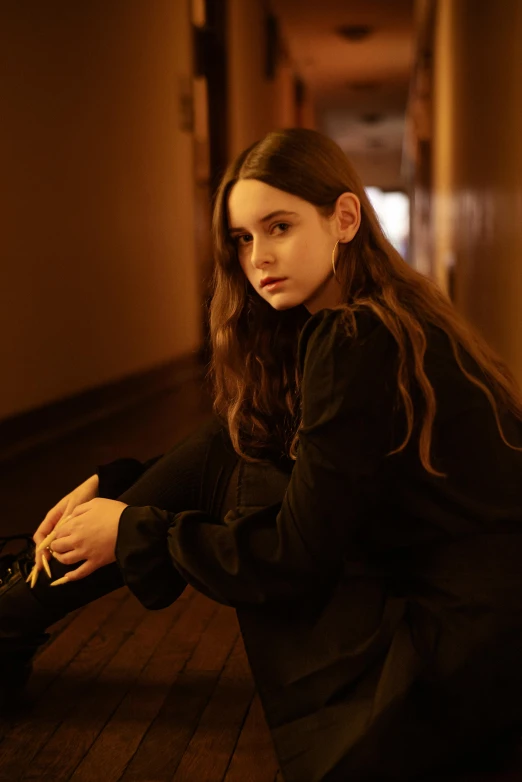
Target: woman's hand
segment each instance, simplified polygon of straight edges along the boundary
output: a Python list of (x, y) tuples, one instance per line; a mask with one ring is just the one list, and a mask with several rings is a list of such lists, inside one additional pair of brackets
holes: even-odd
[[(47, 514), (33, 536), (37, 551), (45, 538), (74, 511), (77, 506), (98, 497), (99, 479), (96, 474), (89, 478), (60, 500)], [(49, 577), (51, 576), (48, 560), (51, 555), (45, 548), (35, 555), (35, 565), (30, 575), (32, 588), (36, 582), (40, 570), (44, 567)]]
[(119, 521), (126, 504), (119, 501), (102, 498), (96, 498), (77, 506), (39, 545), (37, 552), (50, 546), (54, 557), (63, 564), (69, 565), (82, 561), (82, 565), (74, 570), (70, 571), (62, 578), (56, 580), (50, 585), (56, 585), (81, 579), (103, 566), (116, 561), (115, 550)]

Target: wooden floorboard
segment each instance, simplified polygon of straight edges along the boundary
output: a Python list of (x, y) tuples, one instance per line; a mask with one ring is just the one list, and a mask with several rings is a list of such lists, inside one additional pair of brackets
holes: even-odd
[[(255, 691), (234, 609), (219, 605), (189, 587), (172, 606), (150, 613), (123, 587), (72, 613), (50, 628), (51, 639), (40, 649), (22, 702), (0, 718), (0, 780), (45, 780), (49, 782), (159, 782), (165, 780), (189, 780), (199, 782), (274, 782), (277, 765), (271, 740)], [(4, 512), (0, 522), (0, 535), (33, 532), (51, 506), (93, 472), (95, 466), (124, 455), (143, 459), (166, 451), (210, 417), (211, 404), (197, 385), (189, 384), (167, 392), (45, 447), (41, 446), (2, 466), (0, 481)]]
[(0, 768), (9, 770), (9, 779), (42, 779), (46, 776), (42, 772), (48, 765), (45, 759), (45, 747), (64, 720), (77, 724), (82, 722), (82, 700), (92, 686), (96, 677), (119, 649), (121, 645), (142, 619), (142, 610), (133, 597), (127, 597), (118, 611), (113, 614), (109, 623), (104, 623), (78, 652), (67, 667), (62, 671), (42, 697), (37, 700), (28, 712), (6, 736), (0, 747)]
[[(264, 782), (275, 779), (278, 769), (269, 734), (266, 728), (266, 723), (259, 698), (256, 694), (251, 702), (246, 720), (240, 735), (227, 772), (223, 782)], [(252, 763), (254, 757), (256, 762)]]
[[(120, 779), (127, 766), (138, 751), (142, 752), (143, 740), (164, 704), (170, 688), (196, 647), (218, 607), (206, 598), (196, 594), (191, 601), (190, 610), (183, 613), (158, 646), (155, 652), (109, 720), (72, 777), (75, 782), (97, 779), (103, 776), (104, 782), (112, 782)], [(145, 765), (141, 779), (152, 777), (153, 771)]]
[[(215, 613), (189, 659), (170, 689), (162, 707), (122, 778), (126, 782), (144, 780), (149, 773), (153, 780), (168, 780), (172, 779), (195, 732), (207, 705), (215, 689), (222, 671), (237, 639), (239, 633), (235, 612), (221, 605)], [(229, 715), (224, 714), (222, 719), (227, 720)]]
[(193, 736), (183, 755), (174, 777), (175, 782), (187, 782), (191, 780), (209, 780), (214, 776), (221, 779), (226, 773), (250, 704), (253, 696), (253, 685), (246, 661), (241, 638), (238, 637), (220, 676), (216, 687), (199, 721)]
[[(172, 623), (172, 612), (168, 610), (160, 613), (150, 612), (143, 616), (96, 678), (91, 677), (88, 688), (75, 706), (75, 720), (65, 719), (33, 760), (29, 771), (22, 779), (52, 779), (58, 782), (68, 780), (102, 731), (151, 657)], [(111, 628), (111, 641), (115, 634)], [(127, 617), (132, 623), (132, 615)]]

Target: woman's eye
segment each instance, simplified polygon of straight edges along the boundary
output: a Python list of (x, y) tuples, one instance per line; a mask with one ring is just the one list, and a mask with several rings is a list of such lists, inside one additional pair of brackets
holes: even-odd
[(243, 245), (248, 244), (252, 237), (248, 234), (244, 234), (246, 235), (240, 235), (235, 238), (235, 242), (239, 245)]
[[(244, 235), (239, 235), (234, 238), (235, 244), (239, 246), (245, 246), (251, 243), (253, 238), (251, 234), (242, 234)], [(282, 222), (273, 225), (271, 229), (272, 234), (276, 228), (280, 233), (284, 233), (290, 228), (290, 224)]]

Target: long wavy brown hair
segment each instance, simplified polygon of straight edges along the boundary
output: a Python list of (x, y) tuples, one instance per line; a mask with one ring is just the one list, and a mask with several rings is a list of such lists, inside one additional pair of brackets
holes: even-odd
[[(227, 424), (235, 452), (248, 462), (262, 462), (279, 455), (296, 460), (301, 419), (300, 384), (297, 362), (297, 347), (300, 330), (310, 315), (303, 305), (279, 312), (273, 309), (251, 286), (239, 265), (236, 246), (228, 233), (227, 200), (231, 188), (239, 179), (255, 179), (308, 201), (326, 218), (332, 216), (338, 196), (347, 191), (356, 194), (361, 204), (361, 225), (352, 242), (339, 245), (337, 270), (347, 333), (356, 336), (355, 312), (365, 307), (376, 315), (390, 332), (398, 345), (397, 390), (405, 412), (406, 435), (391, 455), (405, 449), (417, 423), (419, 428), (419, 457), (424, 468), (433, 475), (444, 476), (432, 466), (430, 453), (437, 398), (424, 367), (428, 326), (440, 327), (449, 338), (455, 359), (464, 375), (485, 394), (493, 409), (502, 439), (507, 444), (499, 418), (499, 404), (522, 420), (522, 394), (511, 372), (489, 346), (464, 320), (436, 284), (409, 266), (386, 238), (360, 180), (341, 148), (327, 136), (309, 129), (295, 128), (274, 131), (244, 151), (226, 170), (215, 197), (212, 228), (215, 256), (209, 313), (211, 356), (207, 378), (211, 382), (214, 412)], [(482, 379), (464, 367), (463, 354), (467, 353), (474, 360)], [(420, 390), (425, 404), (415, 407), (412, 398), (413, 387)]]

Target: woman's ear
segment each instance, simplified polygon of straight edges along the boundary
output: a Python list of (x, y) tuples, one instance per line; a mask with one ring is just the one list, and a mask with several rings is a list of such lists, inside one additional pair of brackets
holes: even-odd
[(350, 242), (356, 234), (359, 228), (361, 220), (361, 210), (359, 198), (353, 193), (349, 192), (345, 192), (338, 197), (335, 208), (335, 219), (340, 243)]

